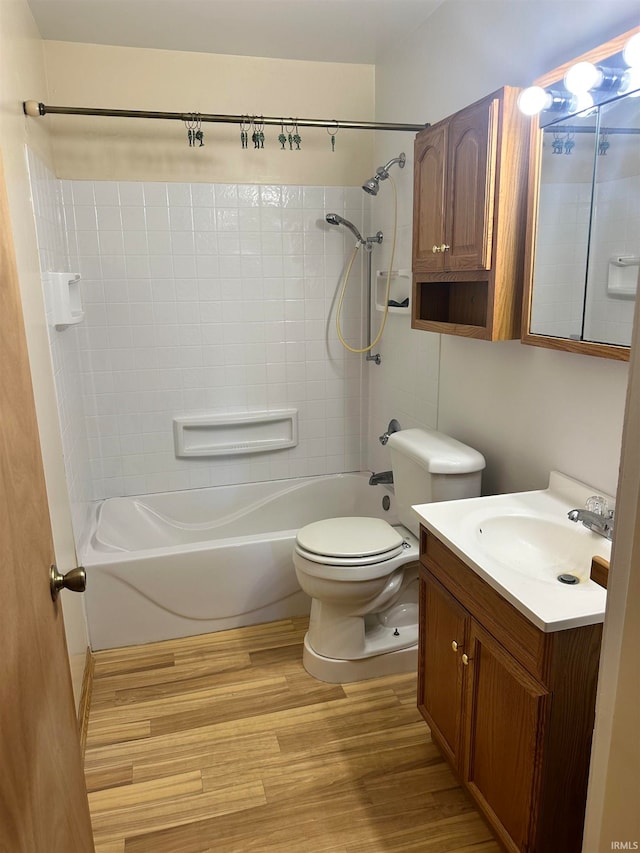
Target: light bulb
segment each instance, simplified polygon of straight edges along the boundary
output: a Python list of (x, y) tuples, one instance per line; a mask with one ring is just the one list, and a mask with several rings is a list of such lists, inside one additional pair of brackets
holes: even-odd
[(631, 97), (636, 97), (640, 96), (640, 65), (628, 68), (622, 75), (621, 82), (618, 92), (621, 95), (627, 95)]
[(602, 72), (594, 64), (587, 62), (579, 62), (571, 67), (567, 72), (564, 79), (564, 83), (567, 90), (576, 95), (580, 95), (599, 85), (602, 81), (603, 77)]
[(532, 86), (523, 90), (518, 97), (517, 103), (520, 110), (524, 115), (532, 116), (539, 113), (551, 103), (551, 96), (542, 87), (536, 86)]
[[(582, 117), (587, 117), (592, 114), (589, 111), (593, 109), (594, 105), (594, 100), (592, 95), (588, 92), (582, 92), (575, 95), (572, 102), (572, 112), (573, 112)], [(586, 116), (582, 114), (586, 112)]]
[(626, 64), (630, 67), (636, 67), (640, 66), (640, 33), (637, 33), (629, 39), (623, 50), (623, 58)]

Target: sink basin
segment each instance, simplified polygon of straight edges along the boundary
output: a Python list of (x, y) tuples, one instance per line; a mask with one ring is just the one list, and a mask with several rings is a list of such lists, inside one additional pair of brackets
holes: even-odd
[[(422, 524), (466, 564), (544, 632), (603, 622), (606, 602), (606, 591), (590, 579), (591, 562), (594, 555), (610, 559), (612, 541), (567, 518), (570, 509), (584, 507), (586, 500), (599, 490), (557, 472), (551, 472), (547, 490), (506, 494), (419, 505), (414, 508)], [(612, 496), (605, 495), (610, 507), (616, 502)], [(560, 583), (559, 575), (569, 576)]]
[(530, 577), (556, 581), (559, 574), (571, 574), (581, 582), (589, 581), (591, 560), (598, 544), (585, 528), (566, 519), (562, 521), (546, 517), (520, 514), (490, 516), (475, 524), (475, 537), (478, 547), (490, 558), (517, 572), (523, 573)]

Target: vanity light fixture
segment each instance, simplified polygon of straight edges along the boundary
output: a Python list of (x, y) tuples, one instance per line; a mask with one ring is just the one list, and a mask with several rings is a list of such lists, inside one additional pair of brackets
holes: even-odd
[(624, 61), (629, 68), (636, 68), (640, 67), (640, 32), (633, 35), (626, 44), (623, 50), (623, 57)]
[(627, 42), (622, 52), (622, 57), (627, 69), (596, 65), (585, 61), (578, 62), (569, 68), (564, 78), (564, 85), (568, 94), (533, 86), (524, 89), (518, 99), (518, 107), (525, 115), (534, 116), (542, 112), (582, 113), (594, 107), (594, 97), (592, 93), (610, 93), (640, 95), (640, 33), (636, 33)]
[(556, 91), (548, 91), (538, 86), (532, 86), (523, 90), (518, 97), (517, 103), (520, 111), (526, 115), (533, 116), (543, 111), (552, 112), (573, 112), (575, 107), (577, 107), (577, 100), (575, 96), (568, 97)]
[(564, 80), (564, 84), (568, 91), (578, 96), (593, 90), (602, 91), (611, 91), (619, 87), (622, 71), (618, 69), (597, 66), (589, 62), (578, 62), (567, 71)]

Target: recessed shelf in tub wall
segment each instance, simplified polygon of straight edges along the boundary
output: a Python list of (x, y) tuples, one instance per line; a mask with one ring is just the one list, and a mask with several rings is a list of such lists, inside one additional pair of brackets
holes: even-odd
[(63, 272), (45, 272), (43, 276), (43, 280), (49, 325), (54, 325), (59, 330), (64, 330), (67, 326), (76, 324), (82, 321), (84, 317), (80, 288), (80, 277), (79, 273)]
[(274, 411), (177, 417), (173, 419), (175, 452), (177, 457), (196, 457), (227, 456), (280, 450), (296, 446), (298, 442), (297, 409), (287, 409)]
[[(390, 304), (388, 308), (389, 313), (409, 314), (410, 308), (409, 303), (412, 283), (411, 276), (411, 270), (405, 269), (400, 269), (391, 271), (391, 278), (389, 298), (389, 303), (407, 303), (405, 304)], [(387, 283), (388, 270), (376, 270), (376, 279), (375, 306), (377, 311), (384, 312), (384, 306)]]

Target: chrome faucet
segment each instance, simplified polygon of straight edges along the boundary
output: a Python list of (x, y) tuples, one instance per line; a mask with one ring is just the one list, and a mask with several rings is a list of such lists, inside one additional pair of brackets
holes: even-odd
[(387, 430), (383, 435), (379, 436), (379, 441), (384, 447), (387, 443), (391, 434), (401, 430), (401, 427), (398, 421), (394, 417), (389, 423)]
[(606, 501), (602, 497), (594, 495), (589, 498), (586, 503), (586, 509), (573, 509), (568, 512), (568, 520), (575, 522), (580, 522), (588, 529), (610, 540), (613, 538), (614, 524), (614, 511), (608, 509)]
[(393, 471), (389, 470), (390, 471), (386, 471), (378, 473), (372, 473), (368, 484), (374, 486), (380, 484), (393, 484)]

